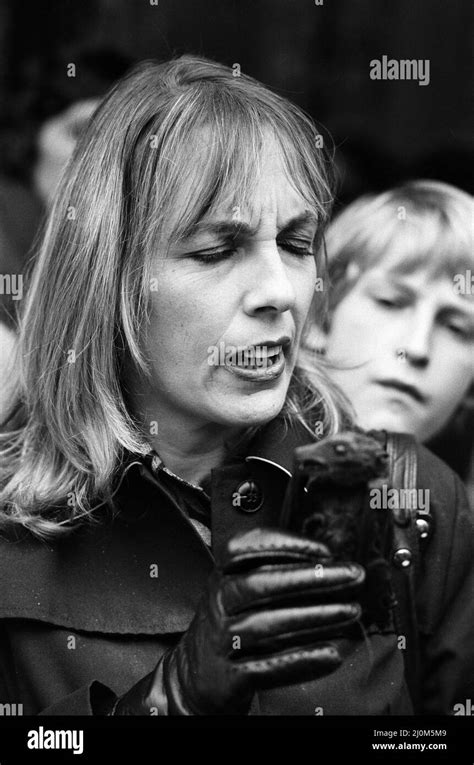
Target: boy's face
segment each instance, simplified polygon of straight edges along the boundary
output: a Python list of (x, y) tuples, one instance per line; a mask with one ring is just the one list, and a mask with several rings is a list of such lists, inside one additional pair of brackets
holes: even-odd
[(383, 428), (396, 432), (409, 432), (424, 442), (441, 430), (466, 395), (474, 376), (474, 296), (457, 294), (452, 280), (446, 276), (431, 279), (423, 268), (409, 275), (401, 275), (380, 266), (366, 271), (336, 307), (327, 339), (327, 357), (345, 368), (332, 371), (333, 378), (342, 388), (354, 406), (359, 424), (366, 429)]

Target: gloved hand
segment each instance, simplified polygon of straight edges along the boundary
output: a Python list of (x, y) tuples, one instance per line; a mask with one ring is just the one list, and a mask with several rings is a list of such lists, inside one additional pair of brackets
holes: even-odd
[(335, 644), (325, 641), (359, 618), (360, 608), (356, 601), (356, 590), (365, 577), (363, 568), (355, 564), (332, 563), (326, 546), (303, 537), (276, 529), (255, 529), (231, 538), (220, 569), (214, 571), (190, 627), (176, 646), (164, 655), (153, 672), (140, 681), (115, 704), (113, 715), (149, 715), (151, 707), (157, 707), (160, 713), (175, 715), (247, 714), (256, 689), (269, 688), (317, 678), (333, 672), (342, 661)]

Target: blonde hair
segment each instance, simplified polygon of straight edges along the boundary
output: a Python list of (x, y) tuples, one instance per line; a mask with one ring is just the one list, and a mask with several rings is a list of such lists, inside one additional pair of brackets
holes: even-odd
[(331, 223), (326, 232), (329, 286), (329, 310), (325, 316), (327, 329), (332, 311), (352, 288), (359, 277), (375, 264), (386, 263), (389, 269), (402, 273), (411, 273), (423, 267), (431, 278), (443, 274), (452, 278), (458, 273), (474, 267), (474, 255), (472, 223), (474, 209), (472, 197), (464, 191), (442, 182), (417, 179), (380, 194), (363, 196), (344, 209)]
[[(99, 106), (78, 144), (57, 191), (34, 266), (21, 319), (16, 362), (18, 385), (0, 441), (3, 462), (0, 523), (22, 525), (44, 539), (71, 530), (80, 519), (95, 520), (93, 510), (112, 501), (113, 481), (125, 452), (143, 454), (149, 449), (142, 429), (127, 404), (123, 370), (130, 364), (141, 376), (151, 374), (142, 344), (143, 329), (149, 318), (151, 268), (155, 255), (192, 230), (197, 221), (223, 199), (240, 206), (249, 202), (258, 175), (262, 150), (269, 132), (277, 139), (291, 181), (320, 219), (318, 249), (332, 205), (331, 162), (321, 148), (317, 128), (303, 112), (253, 79), (205, 59), (185, 56), (166, 63), (144, 62), (116, 84)], [(316, 412), (326, 433), (338, 431), (345, 416), (344, 401), (322, 368), (302, 359), (295, 371), (284, 410), (287, 418), (298, 417), (311, 435)]]

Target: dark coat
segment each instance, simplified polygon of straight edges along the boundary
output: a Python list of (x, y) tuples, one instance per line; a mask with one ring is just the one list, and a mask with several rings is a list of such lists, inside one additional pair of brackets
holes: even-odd
[[(106, 523), (83, 526), (70, 536), (48, 545), (25, 533), (18, 541), (0, 541), (0, 704), (23, 704), (23, 714), (95, 714), (106, 697), (122, 694), (152, 669), (164, 651), (176, 642), (189, 625), (207, 579), (227, 539), (240, 530), (277, 523), (294, 447), (309, 440), (298, 428), (283, 435), (278, 421), (274, 421), (254, 443), (246, 458), (212, 471), (212, 550), (208, 548), (184, 509), (208, 502), (204, 492), (152, 465), (150, 459), (131, 455), (124, 463), (115, 498), (119, 512)], [(474, 697), (474, 524), (460, 481), (446, 466), (420, 446), (419, 453), (418, 486), (430, 489), (434, 531), (424, 553), (416, 595), (423, 664), (423, 713), (453, 714), (453, 704)], [(345, 660), (336, 672), (324, 679), (259, 693), (253, 706), (254, 714), (298, 714), (307, 715), (412, 714), (412, 707), (404, 679), (403, 651), (398, 649), (395, 628), (371, 628), (366, 635), (340, 642)], [(231, 501), (236, 489), (250, 477), (263, 489), (264, 505), (256, 513), (245, 513)]]

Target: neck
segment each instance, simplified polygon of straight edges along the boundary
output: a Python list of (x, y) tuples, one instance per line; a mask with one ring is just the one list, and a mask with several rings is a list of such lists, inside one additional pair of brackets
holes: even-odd
[(231, 439), (238, 437), (243, 429), (216, 424), (212, 424), (193, 421), (177, 412), (159, 406), (155, 400), (150, 400), (143, 396), (134, 396), (133, 409), (142, 423), (157, 423), (157, 434), (147, 432), (147, 427), (144, 432), (146, 440), (156, 450), (166, 467), (178, 476), (191, 483), (198, 485), (211, 470), (222, 463)]
[(167, 468), (177, 475), (190, 483), (199, 485), (205, 476), (214, 468), (222, 463), (225, 453), (225, 437), (223, 433), (218, 434), (207, 431), (189, 431), (185, 432), (176, 428), (167, 428), (160, 420), (159, 435), (149, 437), (148, 440), (157, 452)]

